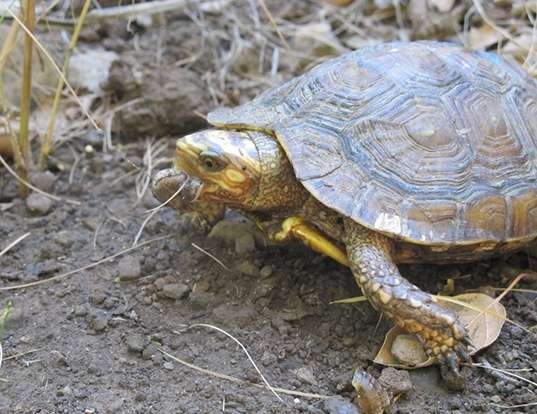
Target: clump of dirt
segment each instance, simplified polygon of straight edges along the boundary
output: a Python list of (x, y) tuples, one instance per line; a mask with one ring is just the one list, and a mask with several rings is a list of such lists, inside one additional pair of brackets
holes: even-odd
[[(351, 305), (329, 304), (335, 300), (360, 295), (349, 270), (296, 244), (269, 246), (250, 224), (232, 214), (208, 237), (189, 218), (164, 208), (147, 224), (137, 248), (128, 251), (155, 200), (147, 192), (148, 175), (173, 155), (173, 140), (165, 137), (204, 127), (202, 115), (214, 107), (242, 103), (269, 86), (300, 73), (316, 63), (359, 46), (387, 40), (427, 38), (463, 40), (485, 38), (487, 23), (471, 1), (356, 1), (344, 9), (316, 1), (268, 1), (274, 26), (257, 2), (241, 0), (206, 12), (193, 2), (188, 9), (143, 20), (96, 23), (83, 35), (83, 47), (113, 49), (119, 56), (92, 107), (106, 134), (83, 131), (56, 146), (49, 168), (54, 179), (35, 179), (36, 185), (62, 198), (51, 202), (35, 195), (27, 201), (19, 199), (16, 180), (4, 169), (0, 170), (0, 250), (24, 234), (31, 233), (0, 257), (0, 287), (39, 283), (25, 288), (0, 291), (0, 309), (12, 309), (3, 326), (3, 360), (0, 369), (0, 413), (55, 412), (117, 413), (122, 412), (340, 413), (357, 411), (351, 379), (356, 368), (379, 378), (382, 368), (371, 362), (390, 327), (365, 301)], [(410, 372), (412, 387), (396, 403), (398, 413), (450, 413), (505, 412), (503, 406), (521, 405), (517, 412), (532, 412), (535, 391), (537, 346), (531, 334), (508, 322), (496, 342), (474, 358), (481, 366), (514, 370), (532, 383), (492, 369), (472, 367), (467, 389), (456, 393), (446, 390), (436, 366)], [(430, 292), (440, 292), (450, 278), (455, 280), (455, 293), (486, 287), (503, 288), (524, 268), (535, 268), (535, 247), (508, 258), (461, 266), (405, 265), (403, 275)], [(484, 14), (505, 27), (508, 20), (514, 41), (489, 36), (483, 47), (517, 50), (518, 56), (528, 57), (515, 43), (532, 30), (524, 1), (485, 3)], [(510, 319), (529, 327), (537, 322), (537, 307), (532, 289), (537, 289), (537, 281), (528, 279), (523, 287), (529, 291), (511, 292), (503, 301)], [(271, 385), (312, 395), (281, 395), (283, 404), (268, 390), (247, 385), (263, 382), (236, 342), (216, 331), (192, 324), (207, 323), (228, 331), (244, 344)], [(161, 351), (193, 365), (235, 377), (243, 382), (233, 382), (189, 368)], [(120, 145), (104, 145), (109, 133)], [(155, 143), (136, 138), (160, 137)]]

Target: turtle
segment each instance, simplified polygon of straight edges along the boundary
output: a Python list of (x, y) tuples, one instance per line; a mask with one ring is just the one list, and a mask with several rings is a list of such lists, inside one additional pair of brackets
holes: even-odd
[[(516, 251), (537, 238), (537, 83), (517, 63), (491, 52), (471, 51), (451, 42), (420, 41), (412, 42), (388, 42), (351, 51), (321, 63), (301, 75), (269, 89), (248, 102), (232, 108), (217, 108), (206, 117), (211, 127), (177, 139), (174, 166), (156, 173), (152, 186), (156, 198), (181, 211), (196, 211), (207, 220), (217, 220), (227, 208), (238, 210), (258, 224), (271, 237), (280, 241), (293, 234), (305, 240), (311, 247), (349, 265), (357, 283), (373, 307), (421, 340), (429, 354), (437, 357), (445, 371), (461, 376), (461, 362), (468, 359), (472, 346), (464, 326), (438, 299), (404, 278), (397, 267), (402, 263), (430, 263), (439, 264), (472, 262)], [(340, 245), (344, 254), (334, 253)]]

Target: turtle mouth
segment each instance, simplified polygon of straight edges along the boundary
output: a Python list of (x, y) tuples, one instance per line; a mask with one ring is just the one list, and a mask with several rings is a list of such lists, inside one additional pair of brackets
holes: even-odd
[(152, 179), (152, 194), (164, 205), (180, 210), (188, 210), (190, 205), (198, 199), (203, 189), (203, 182), (197, 177), (190, 176), (185, 172), (171, 168), (157, 172)]

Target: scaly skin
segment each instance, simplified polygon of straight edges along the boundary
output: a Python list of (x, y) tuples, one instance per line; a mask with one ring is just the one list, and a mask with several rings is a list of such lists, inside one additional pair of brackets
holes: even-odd
[(373, 306), (401, 327), (419, 337), (429, 353), (448, 363), (454, 371), (458, 371), (458, 354), (468, 359), (465, 348), (468, 341), (465, 329), (452, 311), (438, 304), (435, 297), (423, 291), (403, 278), (392, 258), (393, 242), (387, 237), (369, 230), (351, 220), (345, 219), (347, 252), (355, 278), (363, 292)]
[(396, 258), (395, 242), (387, 237), (372, 231), (328, 209), (312, 197), (295, 177), (293, 169), (275, 138), (267, 133), (256, 131), (208, 130), (187, 136), (177, 142), (174, 168), (157, 174), (153, 184), (153, 192), (160, 201), (165, 202), (180, 188), (184, 189), (168, 205), (183, 211), (197, 211), (213, 218), (220, 216), (226, 207), (238, 209), (253, 220), (269, 234), (276, 234), (281, 228), (281, 223), (290, 216), (297, 216), (316, 228), (308, 227), (301, 237), (320, 250), (325, 246), (332, 251), (338, 248), (321, 235), (326, 234), (333, 240), (345, 244), (352, 271), (362, 290), (374, 307), (408, 331), (419, 336), (430, 353), (437, 356), (447, 364), (454, 372), (458, 372), (459, 356), (465, 357), (465, 331), (454, 314), (437, 303), (434, 298), (407, 281), (401, 276), (395, 264)]

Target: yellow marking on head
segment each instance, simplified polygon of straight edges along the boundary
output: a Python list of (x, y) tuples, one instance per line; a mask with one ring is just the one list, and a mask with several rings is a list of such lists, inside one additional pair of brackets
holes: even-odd
[(232, 169), (228, 169), (225, 173), (227, 178), (231, 181), (237, 183), (242, 183), (246, 181), (246, 176), (242, 173), (236, 170)]

